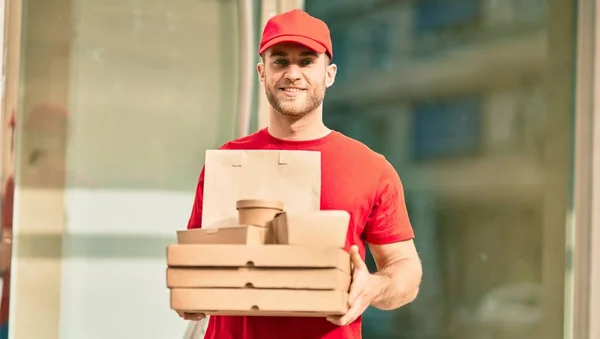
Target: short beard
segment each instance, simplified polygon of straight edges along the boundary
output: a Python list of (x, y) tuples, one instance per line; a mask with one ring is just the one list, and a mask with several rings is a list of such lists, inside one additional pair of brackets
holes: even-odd
[(273, 108), (284, 116), (296, 118), (300, 118), (308, 114), (313, 111), (323, 103), (326, 90), (326, 86), (324, 82), (320, 86), (307, 89), (307, 96), (305, 104), (300, 107), (287, 108), (277, 98), (276, 94), (279, 89), (278, 85), (268, 88), (265, 85), (265, 90), (266, 96), (270, 104)]

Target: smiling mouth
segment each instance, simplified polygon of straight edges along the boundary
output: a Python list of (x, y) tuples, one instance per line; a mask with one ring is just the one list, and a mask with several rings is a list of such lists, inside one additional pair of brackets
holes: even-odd
[(301, 88), (291, 87), (284, 87), (279, 89), (282, 90), (282, 91), (292, 93), (304, 91), (306, 89)]

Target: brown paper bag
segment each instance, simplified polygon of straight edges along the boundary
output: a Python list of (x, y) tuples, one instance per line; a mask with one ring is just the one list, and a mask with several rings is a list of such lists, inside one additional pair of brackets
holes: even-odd
[(202, 226), (207, 227), (225, 218), (237, 217), (236, 201), (244, 199), (257, 199), (276, 200), (284, 203), (284, 210), (292, 212), (314, 211), (320, 209), (321, 177), (321, 154), (317, 151), (250, 150), (206, 150)]

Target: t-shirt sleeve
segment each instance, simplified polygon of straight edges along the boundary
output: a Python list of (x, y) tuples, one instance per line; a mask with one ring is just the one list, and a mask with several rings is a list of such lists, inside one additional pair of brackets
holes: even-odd
[(203, 167), (201, 171), (197, 185), (194, 201), (193, 203), (191, 215), (189, 219), (187, 229), (202, 228), (202, 210), (203, 198), (204, 176), (205, 168)]
[(365, 229), (365, 238), (367, 242), (376, 245), (380, 245), (409, 240), (414, 238), (414, 232), (410, 222), (406, 206), (403, 187), (402, 183), (398, 174), (392, 165), (385, 159), (383, 167), (370, 213)]

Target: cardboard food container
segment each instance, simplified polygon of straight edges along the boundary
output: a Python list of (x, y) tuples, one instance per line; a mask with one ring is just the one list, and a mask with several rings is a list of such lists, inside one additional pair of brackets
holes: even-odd
[[(202, 230), (214, 228), (220, 229), (215, 233), (178, 233), (178, 244), (167, 246), (167, 264), (166, 275), (172, 309), (214, 315), (299, 316), (320, 317), (343, 314), (348, 310), (347, 299), (351, 276), (350, 256), (336, 240), (309, 243), (304, 237), (300, 242), (295, 230), (283, 237), (287, 243), (302, 243), (306, 245), (275, 244), (274, 218), (283, 212), (308, 213), (319, 210), (321, 189), (321, 154), (314, 151), (250, 150), (207, 150), (206, 154), (202, 212)], [(226, 237), (221, 228), (236, 228), (244, 225), (266, 228), (266, 244), (250, 244), (247, 231)], [(300, 224), (292, 223), (291, 229)]]
[(269, 234), (270, 230), (264, 227), (250, 226), (240, 226), (236, 227), (218, 228), (197, 229), (177, 231), (177, 240), (178, 244), (232, 244), (255, 245), (264, 245), (270, 237)]
[(339, 210), (327, 210), (302, 213), (292, 213), (284, 212), (277, 215), (272, 222), (272, 227), (276, 244), (282, 244), (304, 246), (324, 246), (337, 247), (341, 248), (345, 246), (350, 219), (350, 215), (347, 211)]
[(171, 300), (171, 308), (178, 311), (197, 312), (213, 315), (279, 316), (291, 316), (324, 317), (330, 315), (341, 315), (346, 313), (348, 308), (347, 301), (348, 294), (344, 291), (328, 290), (302, 290), (280, 289), (232, 289), (212, 288), (202, 289), (176, 288), (170, 290)]
[(236, 202), (236, 207), (238, 211), (238, 216), (239, 224), (248, 225), (252, 225), (266, 227), (271, 220), (279, 213), (283, 212), (283, 203), (276, 201), (250, 199), (248, 200), (240, 200)]

